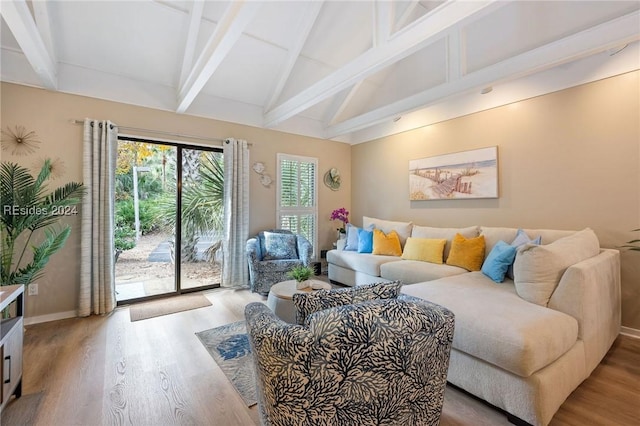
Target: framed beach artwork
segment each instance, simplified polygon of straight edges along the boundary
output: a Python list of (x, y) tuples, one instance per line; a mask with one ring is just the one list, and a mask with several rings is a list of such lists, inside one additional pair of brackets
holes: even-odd
[(424, 158), (409, 161), (409, 192), (411, 201), (428, 200), (498, 198), (498, 169), (497, 146)]

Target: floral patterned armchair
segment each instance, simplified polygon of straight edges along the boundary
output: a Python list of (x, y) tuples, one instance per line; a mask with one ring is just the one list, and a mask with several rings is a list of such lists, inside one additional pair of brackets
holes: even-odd
[(310, 314), (303, 325), (292, 325), (279, 320), (268, 307), (261, 303), (250, 303), (245, 310), (248, 333), (256, 369), (259, 416), (263, 425), (281, 426), (354, 425), (437, 425), (441, 415), (454, 327), (454, 314), (445, 308), (420, 299), (399, 297), (364, 301), (354, 304), (344, 304)]
[(273, 284), (290, 279), (286, 274), (295, 266), (300, 265), (309, 266), (313, 249), (309, 241), (301, 235), (294, 234), (290, 231), (281, 229), (275, 229), (259, 232), (257, 236), (249, 239), (246, 244), (246, 251), (248, 262), (251, 291), (266, 295)]

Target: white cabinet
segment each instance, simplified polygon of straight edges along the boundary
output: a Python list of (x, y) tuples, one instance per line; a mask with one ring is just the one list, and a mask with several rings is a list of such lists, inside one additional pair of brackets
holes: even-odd
[(22, 357), (24, 325), (23, 321), (24, 303), (24, 287), (20, 285), (0, 287), (0, 311), (4, 310), (8, 306), (15, 301), (14, 313), (13, 318), (3, 319), (0, 325), (0, 353), (1, 357), (0, 376), (2, 381), (0, 391), (0, 397), (1, 401), (0, 410), (0, 414), (13, 394), (20, 398), (22, 390)]

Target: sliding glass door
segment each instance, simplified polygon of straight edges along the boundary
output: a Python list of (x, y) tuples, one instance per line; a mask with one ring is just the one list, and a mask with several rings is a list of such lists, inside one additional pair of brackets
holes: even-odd
[(116, 273), (116, 295), (118, 302), (130, 302), (220, 286), (220, 252), (223, 218), (223, 159), (221, 149), (193, 147), (127, 137), (122, 137), (119, 141), (116, 177), (115, 239)]
[(222, 152), (206, 151), (199, 149), (182, 149), (182, 181), (180, 202), (181, 208), (180, 233), (181, 237), (180, 256), (180, 286), (184, 291), (213, 286), (219, 286), (221, 273), (220, 269), (223, 220), (223, 194), (224, 180)]

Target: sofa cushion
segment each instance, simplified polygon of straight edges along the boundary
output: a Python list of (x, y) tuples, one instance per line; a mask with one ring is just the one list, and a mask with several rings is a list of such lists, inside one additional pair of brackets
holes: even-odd
[(411, 235), (413, 226), (413, 222), (403, 222), (391, 221), (374, 218), (363, 216), (363, 226), (366, 228), (372, 225), (375, 229), (379, 229), (386, 233), (388, 233), (395, 229), (398, 235), (400, 240), (401, 246), (404, 246), (406, 239)]
[(478, 236), (478, 227), (474, 226), (465, 228), (442, 228), (423, 226), (414, 226), (411, 235), (413, 237), (420, 238), (443, 239), (447, 240), (444, 251), (444, 260), (448, 257), (450, 250), (452, 241), (456, 234), (459, 234), (467, 238), (472, 238)]
[(557, 240), (550, 244), (544, 245), (525, 244), (518, 251), (514, 266), (514, 275), (515, 287), (518, 295), (528, 301), (543, 306), (547, 306), (549, 300), (566, 269), (570, 266), (581, 261), (598, 255), (600, 250), (598, 238), (591, 229), (587, 228), (568, 236)]
[(489, 227), (481, 226), (480, 229), (480, 235), (483, 235), (485, 238), (486, 250), (485, 257), (488, 257), (489, 254), (498, 241), (503, 241), (509, 243), (513, 241), (517, 234), (517, 228), (495, 227)]
[[(481, 226), (479, 229), (481, 235), (484, 235), (487, 249), (487, 256), (495, 244), (499, 241), (511, 242), (517, 237), (518, 228), (494, 227)], [(548, 244), (558, 239), (571, 235), (577, 231), (538, 229), (522, 229), (528, 236), (532, 236), (534, 238), (541, 237), (542, 244)]]
[(576, 342), (578, 334), (578, 323), (574, 318), (564, 313), (527, 302), (517, 295), (513, 284), (509, 279), (499, 286), (480, 272), (472, 272), (427, 282), (403, 286), (401, 292), (413, 296), (444, 306), (453, 312), (456, 318), (453, 347), (472, 356), (523, 377), (527, 377), (556, 360), (570, 349)]
[(452, 247), (446, 262), (447, 265), (462, 267), (470, 271), (478, 271), (481, 269), (484, 258), (485, 250), (485, 245), (484, 236), (481, 235), (473, 238), (467, 238), (457, 233), (452, 242)]
[(389, 280), (399, 280), (406, 284), (410, 284), (438, 279), (444, 277), (468, 273), (465, 269), (459, 267), (442, 264), (437, 264), (414, 260), (400, 260), (402, 261), (388, 262), (380, 265), (380, 276)]
[(373, 248), (372, 253), (377, 255), (398, 256), (402, 256), (402, 251), (398, 235), (396, 231), (391, 231), (386, 234), (381, 230), (377, 229), (373, 229)]
[(399, 257), (375, 255), (362, 253), (334, 250), (330, 250), (327, 254), (327, 262), (338, 266), (367, 274), (373, 276), (380, 276), (380, 265), (389, 262), (396, 262), (402, 259)]
[(443, 264), (443, 258), (444, 248), (446, 244), (446, 239), (433, 239), (409, 237), (406, 242), (402, 255), (402, 258), (406, 260), (416, 260), (438, 264)]

